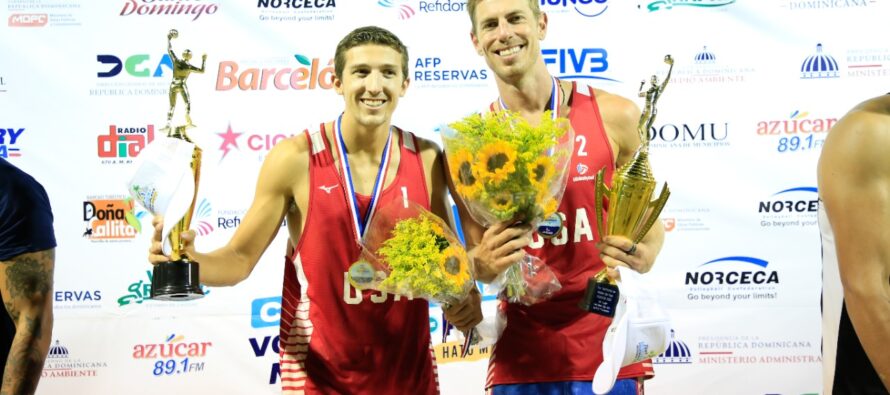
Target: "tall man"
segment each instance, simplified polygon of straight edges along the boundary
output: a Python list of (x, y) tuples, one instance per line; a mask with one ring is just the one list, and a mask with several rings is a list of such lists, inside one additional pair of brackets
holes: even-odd
[(886, 154), (886, 148), (890, 142), (890, 95), (883, 95), (860, 103), (844, 116), (831, 130), (825, 141), (818, 165), (818, 189), (821, 200), (819, 214), (823, 253), (823, 390), (825, 394), (845, 394), (882, 395), (890, 394), (890, 356), (884, 347), (890, 336), (890, 228), (890, 158)]
[(0, 157), (0, 299), (4, 303), (5, 311), (0, 317), (0, 371), (2, 375), (1, 394), (33, 394), (36, 390), (51, 341), (53, 323), (52, 294), (56, 244), (53, 227), (53, 216), (48, 197), (43, 187), (32, 177)]
[[(522, 249), (543, 259), (556, 274), (563, 288), (549, 300), (530, 306), (507, 304), (507, 327), (496, 345), (490, 361), (487, 386), (493, 394), (590, 393), (593, 373), (602, 360), (602, 340), (611, 320), (579, 310), (578, 303), (583, 295), (588, 278), (607, 267), (612, 278), (617, 276), (616, 266), (626, 266), (643, 273), (650, 270), (663, 243), (664, 231), (659, 220), (638, 245), (623, 237), (600, 237), (595, 230), (593, 177), (577, 177), (576, 169), (599, 169), (605, 167), (608, 181), (616, 168), (629, 160), (641, 142), (637, 133), (640, 111), (634, 103), (617, 95), (559, 80), (550, 75), (542, 58), (540, 44), (547, 34), (548, 17), (539, 10), (538, 0), (468, 0), (467, 6), (472, 24), (470, 36), (477, 53), (484, 58), (494, 73), (500, 97), (489, 106), (491, 110), (507, 109), (518, 112), (533, 124), (539, 122), (544, 111), (549, 110), (570, 120), (575, 136), (575, 145), (565, 194), (558, 211), (564, 218), (562, 233), (547, 241), (527, 226), (500, 224), (484, 229), (471, 221), (464, 221), (468, 242), (473, 248), (477, 278), (489, 282), (521, 257)], [(650, 362), (628, 366), (621, 370), (613, 394), (637, 394), (642, 392), (642, 379), (654, 375)]]
[[(208, 285), (233, 285), (245, 279), (275, 236), (283, 219), (287, 219), (291, 250), (285, 266), (280, 333), (282, 386), (285, 393), (366, 394), (438, 394), (436, 370), (432, 355), (427, 302), (353, 288), (346, 278), (351, 265), (359, 259), (359, 240), (376, 207), (395, 201), (412, 200), (443, 218), (447, 215), (442, 159), (437, 146), (391, 125), (391, 115), (409, 86), (407, 49), (395, 35), (379, 27), (362, 27), (351, 32), (336, 46), (334, 86), (345, 102), (344, 112), (335, 120), (277, 144), (268, 155), (261, 169), (253, 203), (228, 244), (210, 253), (197, 253), (189, 241), (186, 254), (201, 264), (201, 280)], [(480, 298), (476, 292), (470, 298), (446, 311), (448, 319), (464, 331), (481, 321)], [(161, 254), (159, 221), (149, 259), (154, 263), (170, 260)], [(191, 242), (195, 233), (185, 236)]]

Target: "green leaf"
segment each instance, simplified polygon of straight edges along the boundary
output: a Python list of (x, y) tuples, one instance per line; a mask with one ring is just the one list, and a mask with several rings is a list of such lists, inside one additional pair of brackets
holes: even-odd
[(137, 232), (137, 233), (141, 233), (141, 223), (136, 217), (132, 211), (127, 211), (125, 214), (125, 218), (128, 224), (134, 228)]
[(298, 62), (304, 65), (311, 65), (311, 60), (307, 57), (299, 54), (295, 54), (294, 56)]

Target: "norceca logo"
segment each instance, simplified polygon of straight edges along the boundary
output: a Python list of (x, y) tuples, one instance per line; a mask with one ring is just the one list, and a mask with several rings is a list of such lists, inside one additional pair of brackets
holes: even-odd
[(324, 63), (318, 58), (309, 58), (305, 55), (298, 54), (294, 55), (297, 65), (281, 67), (255, 67), (243, 68), (235, 61), (222, 61), (219, 65), (216, 86), (217, 91), (228, 91), (237, 88), (243, 91), (251, 91), (273, 89), (282, 90), (331, 89), (333, 85), (334, 68), (333, 58)]

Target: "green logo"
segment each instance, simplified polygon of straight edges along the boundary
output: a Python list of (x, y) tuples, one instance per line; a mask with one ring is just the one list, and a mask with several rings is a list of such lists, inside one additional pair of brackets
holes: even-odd
[(735, 0), (658, 0), (647, 3), (649, 4), (645, 7), (651, 12), (662, 10), (669, 10), (675, 7), (690, 7), (709, 8), (726, 6), (735, 3)]

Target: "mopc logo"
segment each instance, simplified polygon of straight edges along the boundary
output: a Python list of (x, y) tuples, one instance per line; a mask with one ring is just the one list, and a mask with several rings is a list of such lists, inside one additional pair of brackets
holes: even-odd
[(112, 124), (109, 127), (108, 133), (97, 137), (97, 153), (99, 157), (107, 160), (103, 160), (103, 163), (118, 163), (115, 159), (124, 159), (119, 163), (131, 163), (133, 158), (137, 157), (146, 144), (151, 143), (154, 139), (154, 125), (149, 124), (144, 126), (120, 126)]
[(0, 157), (4, 158), (17, 157), (21, 157), (20, 148), (16, 147), (13, 147), (24, 132), (26, 128), (0, 128)]
[(141, 230), (141, 218), (147, 213), (143, 211), (135, 211), (134, 201), (129, 198), (99, 198), (89, 199), (83, 202), (83, 219), (87, 226), (82, 236), (92, 241), (128, 241), (134, 239)]
[(401, 1), (397, 0), (379, 0), (378, 5), (395, 10), (397, 12), (399, 19), (404, 20), (408, 19), (415, 15), (416, 11), (410, 6), (406, 4), (403, 4), (404, 0)]
[(547, 12), (551, 12), (555, 10), (565, 10), (572, 9), (577, 13), (586, 17), (595, 17), (603, 14), (608, 8), (608, 0), (540, 0), (540, 5), (543, 11)]
[(48, 14), (11, 14), (8, 18), (8, 26), (13, 27), (42, 27), (46, 25), (48, 21)]
[[(734, 0), (658, 0), (645, 3), (645, 9), (651, 12), (663, 10), (670, 10), (676, 7), (705, 8), (712, 8), (728, 6), (736, 2)], [(637, 8), (643, 8), (641, 3)]]
[(218, 10), (218, 5), (214, 3), (197, 0), (186, 1), (184, 5), (182, 0), (126, 0), (120, 12), (120, 16), (129, 16), (133, 15), (144, 16), (160, 16), (181, 15), (192, 16), (192, 22), (204, 15), (210, 15), (215, 14)]
[(800, 186), (786, 189), (776, 192), (768, 199), (763, 200), (758, 203), (758, 212), (761, 216), (761, 227), (786, 227), (813, 226), (817, 225), (817, 215), (819, 204), (817, 187), (811, 186)]
[(137, 54), (129, 56), (123, 59), (115, 55), (107, 54), (97, 55), (97, 61), (104, 66), (100, 69), (105, 70), (97, 72), (97, 77), (102, 78), (111, 78), (120, 75), (122, 71), (126, 71), (127, 75), (134, 77), (150, 77), (155, 78), (169, 76), (164, 71), (165, 67), (171, 74), (173, 68), (172, 61), (167, 53), (155, 58), (160, 60), (156, 62), (151, 60), (151, 56), (147, 54)]
[(240, 151), (239, 140), (242, 135), (247, 135), (241, 140), (245, 142), (245, 147), (252, 152), (265, 154), (275, 146), (273, 145), (291, 136), (284, 134), (270, 134), (250, 133), (244, 132), (236, 133), (230, 123), (225, 133), (216, 133), (223, 140), (219, 148), (223, 153), (222, 160), (234, 149)]
[(227, 91), (237, 88), (243, 91), (248, 90), (265, 90), (271, 88), (278, 90), (330, 89), (334, 86), (332, 78), (334, 74), (333, 59), (329, 60), (323, 68), (319, 58), (309, 58), (303, 55), (297, 54), (293, 56), (298, 64), (297, 66), (252, 68), (241, 68), (236, 61), (223, 61), (219, 63), (216, 90)]
[(609, 67), (607, 50), (603, 48), (543, 48), (542, 55), (545, 63), (549, 68), (552, 73), (561, 78), (582, 79), (595, 79), (613, 81), (618, 81), (602, 75)]

